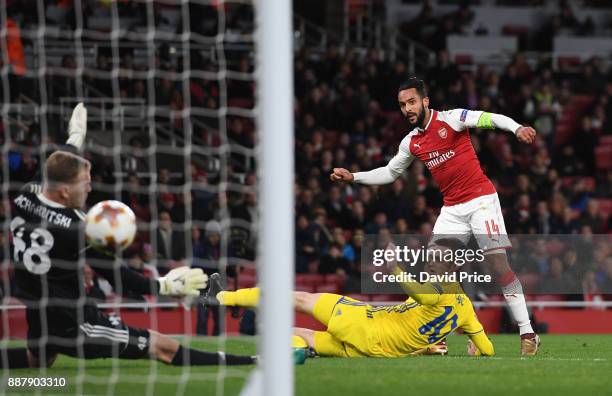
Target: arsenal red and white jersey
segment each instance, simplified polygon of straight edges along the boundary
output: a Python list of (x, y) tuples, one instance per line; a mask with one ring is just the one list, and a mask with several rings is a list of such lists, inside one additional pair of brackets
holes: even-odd
[(470, 139), (468, 127), (475, 127), (483, 111), (473, 111), (461, 109), (456, 109), (448, 111), (441, 111), (431, 110), (431, 116), (430, 120), (424, 129), (416, 128), (405, 137), (400, 144), (398, 155), (403, 157), (404, 162), (412, 161), (412, 157), (419, 158), (429, 170), (439, 186), (444, 198), (444, 205), (450, 206), (462, 203), (484, 195), (492, 194), (496, 192), (493, 185), (483, 172)]

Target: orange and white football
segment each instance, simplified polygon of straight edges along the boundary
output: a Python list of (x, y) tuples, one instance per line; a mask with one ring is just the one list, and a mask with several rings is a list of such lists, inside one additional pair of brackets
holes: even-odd
[(106, 250), (123, 250), (130, 246), (134, 240), (137, 228), (135, 214), (129, 207), (120, 201), (112, 200), (106, 200), (98, 203), (89, 210), (86, 216), (85, 234), (88, 244), (97, 249)]

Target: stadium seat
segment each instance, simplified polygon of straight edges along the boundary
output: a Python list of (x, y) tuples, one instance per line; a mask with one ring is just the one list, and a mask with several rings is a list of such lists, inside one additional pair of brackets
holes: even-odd
[(228, 101), (228, 107), (244, 108), (248, 109), (252, 109), (254, 105), (254, 101), (252, 99), (248, 98), (229, 98)]
[(339, 288), (338, 287), (335, 283), (326, 283), (316, 286), (316, 292), (319, 293), (332, 293), (339, 294), (340, 292)]
[(239, 274), (237, 278), (238, 278), (238, 287), (241, 288), (247, 288), (254, 287), (256, 284), (256, 277), (253, 275), (243, 274)]
[(295, 280), (296, 285), (298, 284), (307, 285), (311, 286), (316, 287), (316, 286), (324, 283), (324, 276), (320, 274), (297, 274)]
[(558, 123), (555, 129), (555, 144), (562, 145), (566, 143), (571, 137), (574, 131), (572, 124), (568, 123)]
[(370, 301), (371, 295), (357, 294), (350, 294), (347, 296), (356, 300), (365, 302)]
[(580, 57), (576, 56), (561, 56), (557, 58), (557, 63), (559, 68), (562, 69), (573, 69), (579, 67), (581, 62)]
[(544, 301), (559, 302), (566, 301), (566, 299), (565, 295), (559, 294), (542, 294), (538, 295), (534, 295), (534, 296), (533, 300), (536, 301), (540, 302)]
[(397, 301), (397, 302), (405, 300), (404, 296), (400, 295), (395, 295), (384, 294), (380, 295), (373, 295), (371, 299), (371, 301), (376, 302), (388, 302)]
[(562, 182), (565, 187), (570, 187), (577, 181), (581, 181), (584, 185), (587, 190), (592, 191), (594, 190), (596, 185), (596, 181), (594, 177), (586, 177), (578, 176), (580, 177), (567, 176), (569, 177), (564, 177), (562, 178)]
[(468, 65), (473, 63), (473, 58), (471, 54), (459, 54), (455, 55), (455, 63), (458, 65)]
[(612, 168), (612, 146), (607, 145), (595, 148), (596, 166), (599, 169), (603, 169), (607, 170)]
[(577, 108), (579, 108), (583, 110), (587, 107), (590, 106), (593, 101), (593, 97), (588, 95), (578, 95), (573, 97), (573, 102)]
[(248, 275), (255, 276), (256, 274), (256, 267), (254, 263), (250, 264), (242, 266), (241, 267), (240, 275)]
[(597, 200), (599, 207), (599, 211), (603, 219), (606, 220), (609, 218), (612, 213), (612, 199), (599, 199)]
[(529, 31), (529, 27), (525, 25), (504, 25), (502, 29), (502, 33), (505, 35), (519, 36), (520, 35), (527, 34)]
[(601, 136), (599, 142), (599, 146), (601, 147), (608, 146), (612, 146), (612, 135), (607, 135), (609, 136)]
[(345, 278), (339, 275), (335, 274), (327, 274), (326, 276), (325, 274), (325, 278), (324, 282), (328, 284), (332, 283), (335, 284), (338, 289), (340, 289), (345, 282)]
[(504, 301), (504, 299), (502, 295), (498, 294), (490, 294), (492, 295), (487, 295), (487, 301), (490, 302), (497, 302)]
[(315, 293), (316, 291), (316, 287), (311, 285), (301, 284), (296, 284), (295, 286), (295, 290), (297, 291), (301, 291), (311, 293)]
[(338, 135), (338, 131), (326, 131), (324, 135), (324, 142), (323, 144), (326, 150), (327, 149), (333, 150), (336, 148), (336, 144)]
[(523, 289), (525, 293), (529, 293), (535, 291), (540, 280), (541, 276), (537, 273), (525, 273), (523, 274), (519, 274), (517, 275), (522, 285)]

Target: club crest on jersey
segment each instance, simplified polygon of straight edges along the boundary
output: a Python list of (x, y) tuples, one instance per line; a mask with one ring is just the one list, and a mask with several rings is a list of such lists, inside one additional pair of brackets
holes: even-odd
[(442, 127), (442, 128), (438, 130), (438, 134), (440, 137), (441, 138), (445, 139), (447, 137), (448, 133), (446, 128), (444, 127)]

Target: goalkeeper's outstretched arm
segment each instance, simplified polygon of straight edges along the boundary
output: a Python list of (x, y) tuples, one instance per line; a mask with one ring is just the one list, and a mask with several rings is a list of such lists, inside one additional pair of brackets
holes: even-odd
[(200, 290), (206, 288), (208, 280), (207, 275), (203, 273), (202, 269), (184, 266), (173, 269), (165, 276), (155, 280), (149, 278), (131, 269), (122, 263), (116, 268), (114, 260), (100, 252), (93, 249), (88, 249), (87, 258), (87, 262), (96, 272), (107, 280), (115, 289), (128, 290), (139, 294), (148, 295), (158, 295), (182, 297), (190, 295), (196, 296), (200, 294)]
[[(73, 110), (69, 123), (68, 132), (68, 138), (65, 144), (61, 145), (59, 149), (77, 154), (81, 151), (87, 132), (87, 109), (85, 108), (83, 103), (78, 103)], [(42, 192), (42, 172), (39, 170), (30, 182), (21, 187), (20, 191), (25, 192), (29, 192), (37, 194)]]

